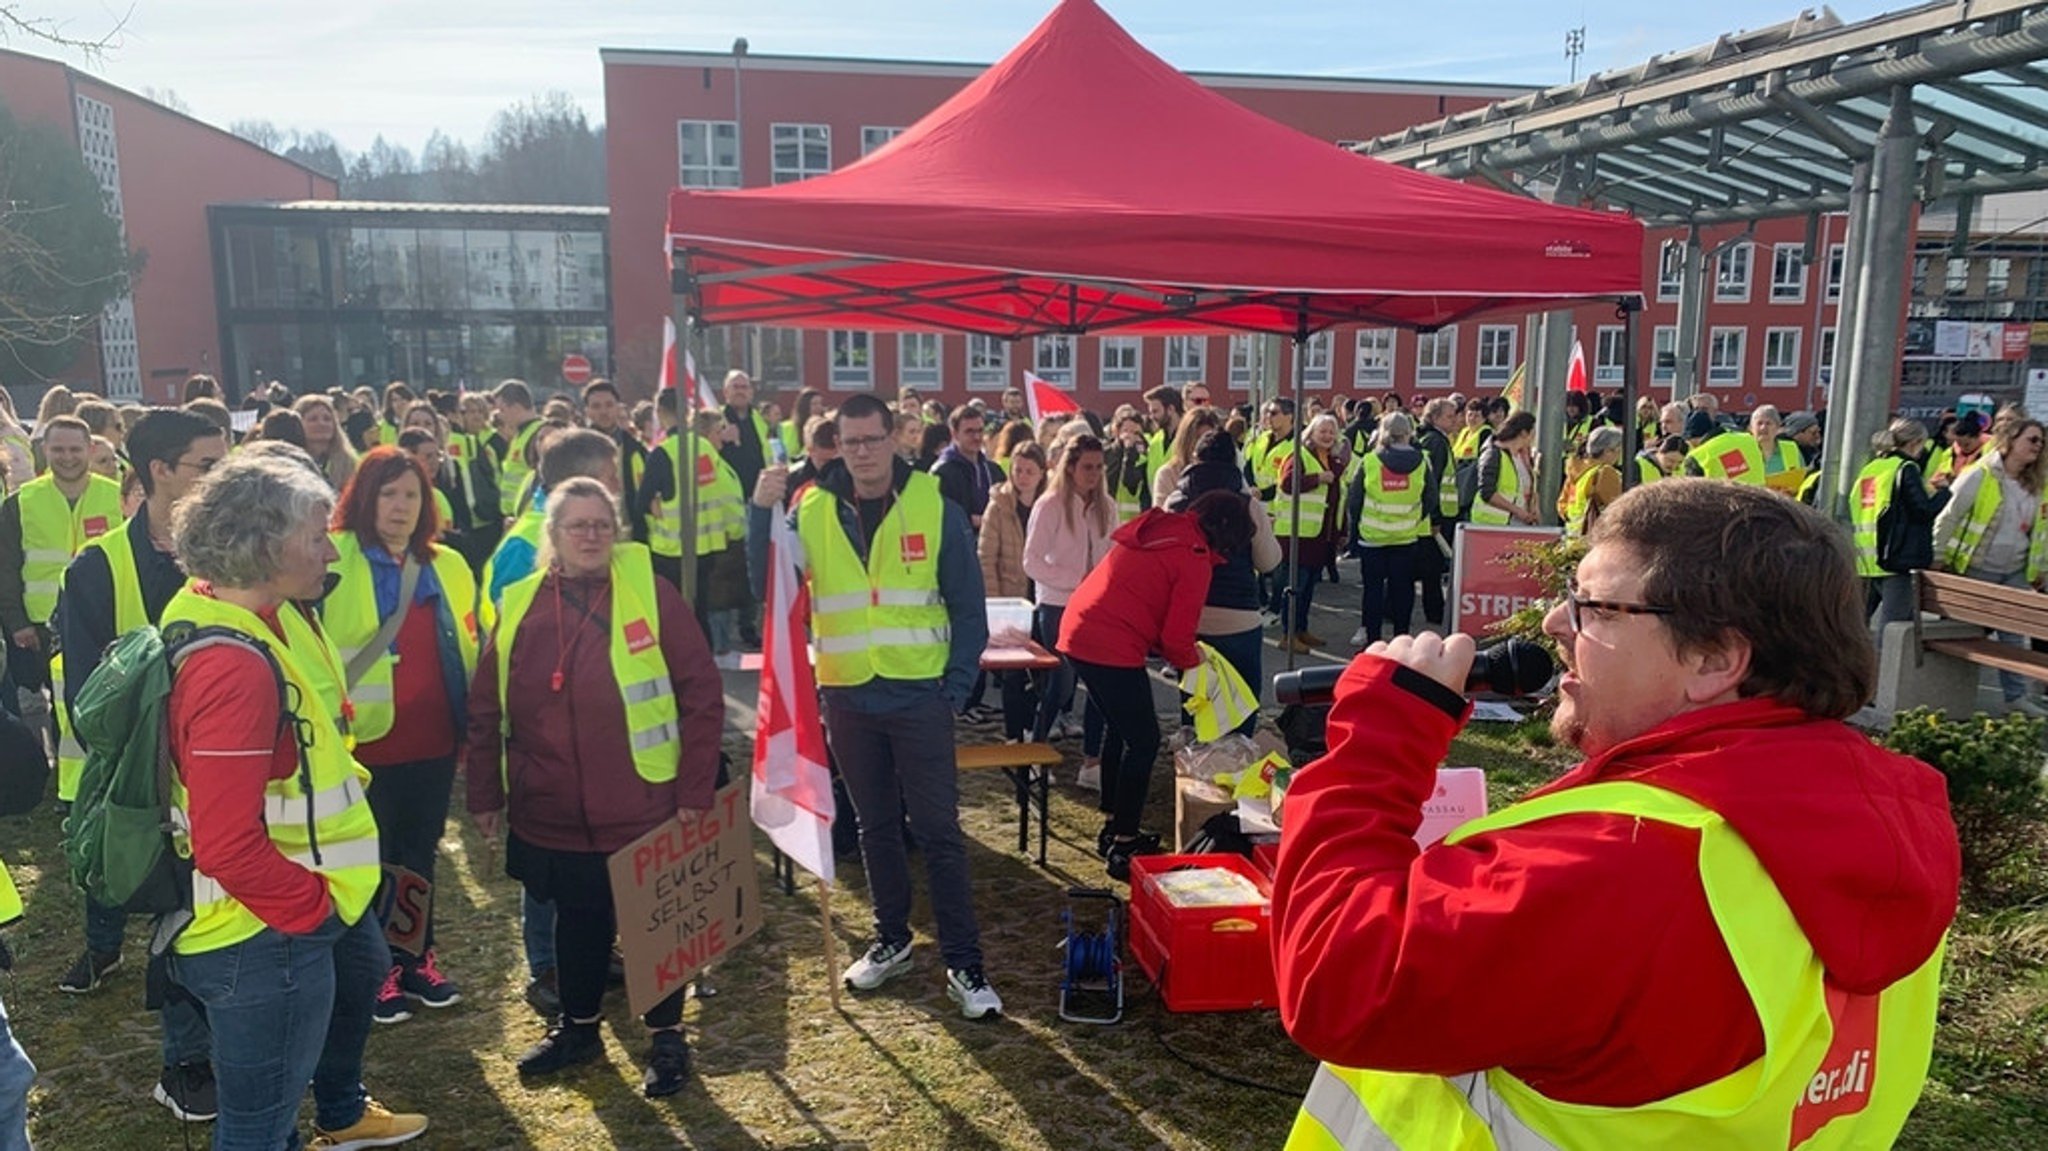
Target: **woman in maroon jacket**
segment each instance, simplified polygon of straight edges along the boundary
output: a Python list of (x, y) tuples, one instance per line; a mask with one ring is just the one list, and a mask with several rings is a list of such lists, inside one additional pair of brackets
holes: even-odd
[(1151, 773), (1162, 739), (1145, 660), (1156, 651), (1183, 672), (1201, 663), (1195, 637), (1213, 568), (1225, 554), (1247, 548), (1254, 529), (1243, 499), (1232, 492), (1213, 492), (1196, 499), (1184, 513), (1150, 509), (1112, 533), (1113, 549), (1085, 578), (1069, 600), (1061, 621), (1057, 647), (1070, 659), (1108, 722), (1102, 757), (1100, 810), (1107, 816), (1097, 844), (1112, 879), (1127, 880), (1131, 856), (1158, 851), (1160, 838), (1140, 831)]
[[(722, 686), (703, 634), (674, 585), (653, 576), (656, 640), (666, 660), (677, 711), (679, 759), (673, 781), (652, 784), (639, 775), (611, 654), (613, 610), (627, 594), (613, 587), (613, 551), (641, 546), (617, 541), (621, 518), (611, 493), (596, 481), (578, 478), (549, 493), (544, 565), (524, 616), (514, 621), (510, 608), (519, 585), (507, 590), (507, 611), (481, 655), (469, 702), (468, 806), (482, 835), (494, 838), (510, 814), (506, 869), (537, 899), (555, 904), (561, 1019), (518, 1063), (522, 1075), (546, 1075), (602, 1056), (598, 1022), (615, 926), (607, 863), (609, 856), (679, 813), (706, 810), (713, 802), (723, 721)], [(645, 1014), (654, 1039), (643, 1089), (650, 1098), (676, 1093), (687, 1078), (688, 1054), (681, 1030), (681, 990)], [(499, 687), (497, 644), (510, 643), (506, 688)]]

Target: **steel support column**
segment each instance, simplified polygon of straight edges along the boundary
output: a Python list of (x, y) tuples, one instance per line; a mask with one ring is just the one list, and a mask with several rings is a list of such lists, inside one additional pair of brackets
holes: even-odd
[(1914, 120), (1910, 86), (1901, 86), (1893, 91), (1891, 106), (1873, 161), (1869, 212), (1870, 233), (1861, 277), (1862, 289), (1856, 320), (1857, 357), (1849, 384), (1847, 408), (1843, 442), (1833, 465), (1830, 513), (1838, 514), (1853, 480), (1868, 457), (1868, 439), (1887, 422), (1893, 401), (1907, 288), (1906, 268), (1912, 241), (1912, 224), (1917, 185), (1919, 133)]
[(1857, 361), (1856, 327), (1864, 293), (1863, 276), (1871, 227), (1868, 219), (1873, 162), (1865, 158), (1854, 163), (1846, 222), (1842, 287), (1836, 318), (1836, 343), (1826, 406), (1829, 417), (1825, 424), (1821, 465), (1825, 476), (1815, 505), (1825, 514), (1839, 518), (1846, 515), (1845, 493), (1854, 473), (1844, 480), (1835, 465), (1847, 454), (1849, 381), (1855, 377)]
[(1685, 401), (1700, 389), (1699, 367), (1705, 326), (1706, 307), (1704, 241), (1698, 229), (1692, 228), (1684, 242), (1674, 355), (1675, 363), (1672, 390), (1673, 401)]
[[(1539, 343), (1528, 355), (1534, 394), (1532, 409), (1536, 416), (1539, 512), (1547, 523), (1555, 523), (1557, 500), (1564, 473), (1565, 439), (1565, 403), (1572, 337), (1573, 311), (1568, 308), (1545, 312), (1538, 325)], [(1555, 204), (1576, 206), (1580, 198), (1580, 168), (1576, 162), (1567, 161), (1549, 198)]]

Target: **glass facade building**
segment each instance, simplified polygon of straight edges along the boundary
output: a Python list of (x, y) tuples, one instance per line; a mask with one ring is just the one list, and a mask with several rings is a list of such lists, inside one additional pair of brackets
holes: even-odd
[(257, 383), (279, 378), (299, 392), (404, 380), (418, 388), (488, 387), (505, 378), (521, 378), (542, 389), (565, 387), (559, 371), (565, 355), (581, 353), (601, 376), (612, 366), (606, 208), (305, 201), (213, 205), (208, 210), (224, 365), (223, 380), (239, 396)]

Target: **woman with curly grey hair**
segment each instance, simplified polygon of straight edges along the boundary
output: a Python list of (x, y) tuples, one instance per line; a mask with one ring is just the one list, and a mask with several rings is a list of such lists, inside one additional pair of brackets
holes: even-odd
[(424, 1116), (393, 1113), (369, 1097), (360, 1080), (374, 997), (391, 959), (370, 904), (381, 880), (377, 827), (364, 790), (369, 775), (351, 756), (342, 659), (306, 605), (320, 596), (335, 550), (326, 530), (334, 496), (321, 477), (297, 455), (262, 453), (231, 458), (208, 473), (171, 515), (177, 555), (192, 581), (166, 605), (161, 622), (175, 669), (167, 711), (176, 824), (192, 865), (191, 920), (171, 945), (174, 978), (205, 1005), (212, 1028), (219, 1108), (214, 1147), (270, 1150), (298, 1145), (297, 1112), (308, 1081), (314, 1094), (316, 1142), (337, 1146), (390, 1146), (415, 1138), (428, 1125)]

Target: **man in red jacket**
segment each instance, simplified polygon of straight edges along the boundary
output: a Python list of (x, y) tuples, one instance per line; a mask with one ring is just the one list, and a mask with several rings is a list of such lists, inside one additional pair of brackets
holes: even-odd
[(1601, 517), (1569, 595), (1544, 621), (1566, 662), (1552, 732), (1588, 758), (1535, 796), (1420, 851), (1413, 839), (1439, 763), (1469, 710), (1459, 695), (1473, 656), (1468, 638), (1424, 636), (1375, 645), (1345, 671), (1329, 721), (1330, 753), (1298, 773), (1288, 795), (1274, 897), (1275, 949), (1283, 1019), (1293, 1039), (1324, 1063), (1289, 1147), (1435, 1147), (1444, 1132), (1485, 1128), (1501, 1147), (1888, 1146), (1919, 1094), (1931, 1045), (1941, 942), (1955, 911), (1960, 857), (1941, 777), (1921, 762), (1886, 752), (1840, 722), (1870, 696), (1875, 670), (1843, 533), (1807, 508), (1764, 490), (1704, 480), (1636, 488)]

